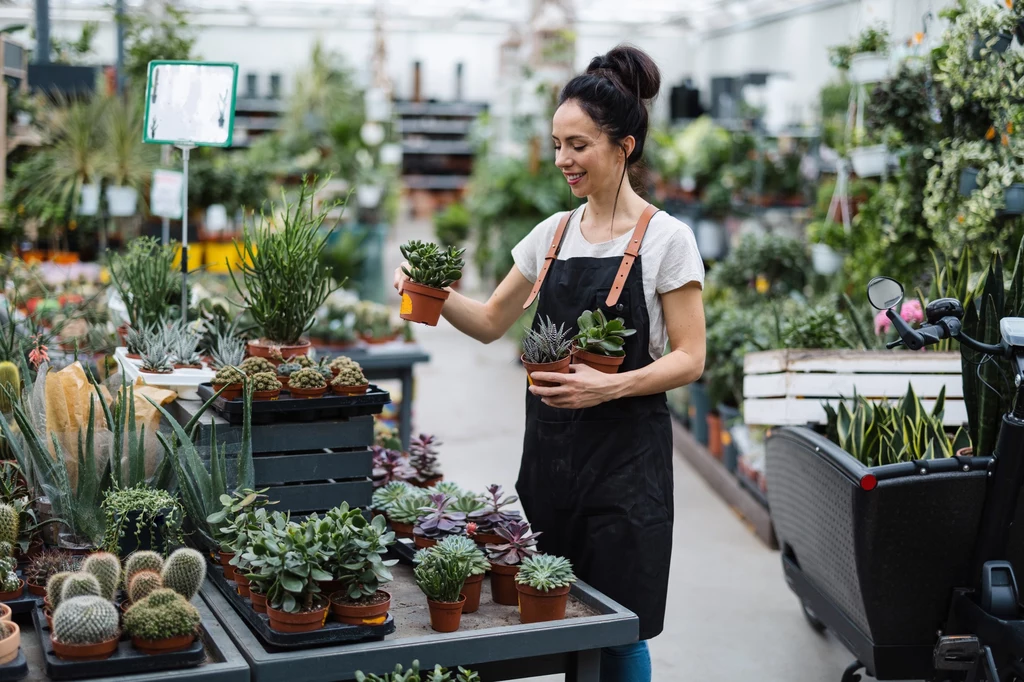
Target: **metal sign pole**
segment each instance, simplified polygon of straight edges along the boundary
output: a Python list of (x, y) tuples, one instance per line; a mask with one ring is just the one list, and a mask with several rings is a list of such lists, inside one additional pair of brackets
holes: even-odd
[(187, 281), (188, 275), (188, 201), (189, 163), (190, 151), (195, 145), (184, 143), (175, 145), (182, 150), (183, 158), (182, 235), (181, 260), (182, 284), (181, 312), (183, 324), (187, 324), (187, 320), (189, 304), (188, 285)]

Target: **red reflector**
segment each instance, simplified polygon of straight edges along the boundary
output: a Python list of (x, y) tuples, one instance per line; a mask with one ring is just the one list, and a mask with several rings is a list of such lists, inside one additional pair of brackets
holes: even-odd
[(870, 491), (876, 488), (877, 484), (877, 478), (873, 475), (869, 474), (864, 476), (860, 479), (860, 485), (862, 489), (866, 491)]

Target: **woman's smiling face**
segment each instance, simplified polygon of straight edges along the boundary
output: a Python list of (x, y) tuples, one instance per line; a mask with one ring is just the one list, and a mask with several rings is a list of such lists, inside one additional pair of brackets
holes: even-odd
[[(557, 109), (553, 117), (552, 138), (556, 153), (555, 164), (563, 172), (575, 197), (584, 197), (601, 190), (615, 191), (621, 180), (626, 154), (621, 146), (616, 146), (575, 100), (568, 100)], [(629, 151), (633, 138), (629, 137), (621, 142)]]

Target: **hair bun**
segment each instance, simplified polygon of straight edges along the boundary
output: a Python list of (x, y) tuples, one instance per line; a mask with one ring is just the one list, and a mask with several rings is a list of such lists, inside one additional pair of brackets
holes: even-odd
[(651, 57), (638, 48), (624, 43), (614, 48), (604, 55), (592, 58), (586, 73), (596, 74), (601, 73), (609, 75), (613, 81), (626, 92), (645, 101), (654, 99), (659, 93), (661, 80), (660, 71)]

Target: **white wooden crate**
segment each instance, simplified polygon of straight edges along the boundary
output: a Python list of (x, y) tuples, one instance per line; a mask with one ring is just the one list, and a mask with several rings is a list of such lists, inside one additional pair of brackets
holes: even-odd
[(967, 421), (963, 394), (960, 353), (953, 352), (779, 350), (746, 354), (744, 364), (744, 419), (747, 424), (776, 426), (826, 422), (824, 402), (836, 407), (842, 398), (851, 398), (856, 394), (872, 400), (897, 399), (904, 395), (911, 384), (927, 410), (931, 409), (941, 389), (945, 387), (944, 423), (953, 427)]

